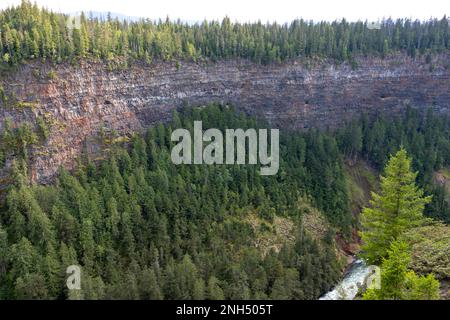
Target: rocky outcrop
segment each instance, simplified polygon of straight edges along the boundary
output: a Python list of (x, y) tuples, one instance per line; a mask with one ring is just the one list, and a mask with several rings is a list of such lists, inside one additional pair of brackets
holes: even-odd
[(31, 151), (31, 168), (32, 178), (41, 182), (47, 182), (54, 176), (59, 166), (71, 168), (82, 150), (95, 150), (99, 147), (96, 138), (102, 128), (125, 135), (138, 131), (170, 118), (173, 109), (185, 104), (199, 105), (211, 102), (231, 103), (248, 113), (265, 117), (274, 127), (297, 129), (334, 127), (364, 112), (371, 113), (386, 111), (392, 114), (400, 112), (407, 105), (422, 108), (430, 106), (447, 117), (450, 112), (450, 60), (448, 55), (434, 56), (431, 63), (426, 63), (424, 57), (414, 59), (401, 55), (384, 58), (357, 58), (358, 67), (354, 70), (347, 64), (336, 65), (328, 61), (302, 60), (264, 66), (241, 60), (200, 63), (184, 62), (180, 63), (156, 62), (150, 65), (135, 64), (125, 69), (111, 71), (106, 64), (95, 62), (84, 62), (79, 65), (61, 64), (30, 63), (22, 66), (15, 72), (4, 74), (0, 77), (4, 91), (18, 103), (13, 106), (0, 102), (0, 132), (5, 118), (11, 118), (15, 125), (27, 121), (33, 123), (41, 116), (50, 126), (50, 135), (44, 145)]

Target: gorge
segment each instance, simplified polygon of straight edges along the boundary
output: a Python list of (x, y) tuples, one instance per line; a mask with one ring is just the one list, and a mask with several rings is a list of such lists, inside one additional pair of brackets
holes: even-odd
[[(344, 16), (332, 21), (300, 16), (289, 22), (233, 21), (227, 15), (220, 20), (207, 15), (203, 21), (151, 20), (155, 4), (138, 13), (143, 17), (130, 20), (109, 13), (103, 17), (87, 11), (75, 15), (26, 0), (15, 0), (17, 5), (0, 4), (0, 300), (291, 300), (437, 300), (450, 298), (450, 192), (450, 34), (448, 15), (421, 20), (414, 18), (384, 18), (375, 24), (366, 20), (349, 20)], [(183, 302), (182, 314), (206, 314), (193, 309)], [(243, 312), (239, 304), (230, 304), (229, 313)]]

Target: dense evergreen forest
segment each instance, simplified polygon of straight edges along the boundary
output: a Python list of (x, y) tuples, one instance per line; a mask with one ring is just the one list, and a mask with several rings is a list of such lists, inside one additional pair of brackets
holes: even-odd
[(444, 52), (450, 48), (448, 17), (423, 22), (404, 19), (382, 21), (380, 30), (367, 28), (367, 22), (348, 22), (344, 20), (332, 22), (316, 22), (301, 20), (296, 20), (289, 24), (233, 23), (228, 17), (221, 21), (209, 21), (193, 24), (167, 20), (158, 22), (144, 19), (134, 22), (120, 21), (109, 16), (105, 19), (101, 19), (82, 14), (78, 22), (70, 19), (65, 15), (41, 9), (27, 1), (23, 1), (21, 5), (0, 11), (0, 60), (5, 64), (15, 65), (27, 60), (40, 58), (55, 61), (75, 61), (80, 58), (100, 58), (108, 61), (120, 57), (143, 60), (149, 62), (155, 59), (167, 60), (182, 59), (194, 60), (232, 58), (247, 58), (260, 63), (280, 62), (288, 59), (300, 57), (322, 57), (334, 59), (338, 61), (351, 60), (354, 56), (371, 54), (383, 56), (390, 53), (402, 51), (413, 57), (419, 54)]
[(394, 154), (400, 146), (404, 147), (412, 158), (412, 168), (418, 172), (417, 180), (419, 185), (425, 189), (426, 194), (433, 195), (432, 202), (425, 208), (425, 214), (431, 217), (440, 219), (448, 223), (450, 222), (450, 208), (446, 199), (445, 187), (437, 185), (433, 182), (433, 175), (435, 171), (450, 165), (450, 125), (448, 117), (440, 117), (428, 109), (425, 115), (416, 109), (408, 108), (405, 115), (400, 117), (393, 117), (382, 114), (371, 120), (363, 115), (360, 119), (349, 124), (337, 132), (337, 137), (340, 149), (346, 157), (352, 159), (360, 157), (365, 159), (381, 172), (389, 158), (389, 154)]
[[(343, 164), (346, 159), (365, 157), (381, 170), (390, 155), (404, 145), (414, 158), (413, 168), (419, 172), (418, 182), (435, 195), (431, 182), (431, 172), (449, 163), (449, 123), (429, 112), (425, 118), (411, 109), (402, 118), (366, 117), (349, 124), (336, 133), (311, 130), (305, 133), (282, 132), (280, 143), (280, 170), (276, 176), (261, 176), (256, 165), (173, 165), (170, 159), (170, 151), (174, 144), (169, 138), (173, 129), (180, 127), (192, 129), (194, 120), (202, 120), (204, 128), (249, 128), (268, 127), (265, 123), (236, 112), (232, 107), (213, 105), (205, 108), (185, 108), (174, 114), (171, 124), (154, 126), (144, 136), (136, 135), (129, 145), (118, 145), (111, 149), (108, 159), (95, 164), (82, 157), (76, 171), (70, 173), (62, 169), (56, 183), (48, 186), (28, 184), (26, 161), (17, 161), (12, 175), (14, 180), (0, 209), (0, 298), (171, 299), (244, 299), (248, 298), (301, 299), (315, 299), (330, 289), (339, 279), (342, 267), (336, 254), (334, 236), (337, 231), (348, 235), (353, 224)], [(255, 247), (255, 239), (264, 234), (273, 234), (276, 216), (294, 221), (293, 239), (284, 238), (277, 250)], [(323, 238), (314, 237), (302, 222), (314, 207), (319, 209), (330, 225)], [(73, 264), (82, 266), (82, 291), (69, 291), (65, 288), (66, 267)], [(448, 205), (444, 200), (427, 206), (427, 215), (449, 221)], [(258, 228), (252, 227), (252, 219), (261, 221)]]
[[(24, 166), (17, 165), (14, 179), (1, 214), (0, 258), (1, 298), (76, 298), (66, 294), (64, 269), (73, 263), (83, 267), (83, 289), (80, 295), (84, 298), (198, 299), (251, 298), (313, 299), (331, 288), (340, 276), (340, 266), (337, 260), (331, 233), (322, 240), (314, 240), (302, 227), (299, 200), (308, 189), (314, 190), (314, 199), (334, 224), (348, 229), (350, 223), (341, 162), (336, 141), (329, 136), (315, 132), (305, 135), (296, 135), (294, 143), (284, 145), (283, 155), (289, 153), (278, 176), (261, 176), (255, 166), (217, 166), (173, 165), (170, 159), (170, 133), (174, 127), (192, 128), (193, 119), (203, 120), (204, 128), (256, 127), (255, 119), (236, 115), (233, 109), (214, 106), (206, 109), (185, 110), (180, 117), (175, 115), (172, 126), (160, 125), (149, 130), (145, 137), (135, 136), (129, 150), (119, 147), (113, 150), (108, 160), (96, 166), (90, 162), (82, 166), (72, 175), (62, 170), (56, 184), (51, 186), (27, 185)], [(295, 221), (294, 240), (281, 243), (281, 251), (270, 250), (265, 254), (252, 243), (258, 233), (270, 233), (275, 215), (288, 217)], [(254, 230), (245, 217), (255, 211), (263, 222), (259, 230)]]

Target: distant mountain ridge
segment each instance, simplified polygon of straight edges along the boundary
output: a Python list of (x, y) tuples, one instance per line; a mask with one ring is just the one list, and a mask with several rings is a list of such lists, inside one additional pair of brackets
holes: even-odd
[(88, 18), (98, 18), (102, 20), (106, 20), (109, 14), (112, 19), (117, 19), (123, 21), (129, 21), (133, 22), (138, 21), (141, 19), (146, 19), (146, 17), (130, 16), (123, 14), (115, 12), (92, 11), (77, 11), (75, 11), (77, 12), (62, 13), (72, 15), (79, 15), (83, 12)]
[(174, 19), (170, 17), (162, 18), (151, 17), (139, 16), (131, 16), (115, 12), (91, 11), (77, 11), (75, 12), (69, 12), (71, 13), (61, 12), (64, 14), (75, 15), (79, 15), (84, 12), (87, 18), (97, 18), (101, 20), (107, 20), (109, 14), (112, 20), (118, 19), (120, 21), (136, 22), (140, 20), (150, 20), (156, 22), (160, 20), (164, 20), (168, 19), (173, 22), (181, 21), (181, 22), (189, 25), (193, 25), (202, 23), (202, 21), (196, 20), (186, 20)]

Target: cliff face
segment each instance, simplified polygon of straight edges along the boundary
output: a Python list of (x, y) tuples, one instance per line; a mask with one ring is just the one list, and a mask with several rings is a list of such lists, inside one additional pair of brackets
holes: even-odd
[(102, 128), (116, 132), (122, 136), (138, 131), (170, 118), (173, 109), (187, 103), (194, 106), (213, 102), (230, 103), (249, 113), (266, 117), (275, 127), (298, 129), (335, 127), (343, 122), (364, 112), (371, 113), (385, 111), (391, 114), (400, 112), (407, 105), (422, 108), (429, 106), (448, 117), (450, 113), (450, 58), (447, 54), (433, 57), (432, 62), (427, 64), (424, 58), (411, 59), (405, 56), (395, 56), (384, 59), (358, 58), (358, 67), (354, 71), (347, 63), (337, 66), (327, 62), (297, 61), (276, 65), (262, 66), (246, 61), (222, 61), (214, 63), (200, 64), (184, 62), (178, 66), (174, 63), (154, 63), (150, 65), (134, 65), (125, 70), (109, 71), (106, 65), (99, 63), (85, 63), (73, 66), (68, 64), (53, 66), (49, 64), (35, 63), (21, 66), (19, 71), (0, 76), (0, 80), (5, 92), (19, 103), (15, 106), (7, 106), (0, 101), (0, 132), (6, 118), (11, 118), (14, 126), (24, 122), (36, 123), (37, 118), (45, 119), (50, 127), (50, 134), (44, 145), (33, 147), (31, 151), (31, 176), (35, 181), (46, 182), (53, 177), (61, 165), (70, 169), (83, 149), (94, 155), (98, 150), (98, 135)]

